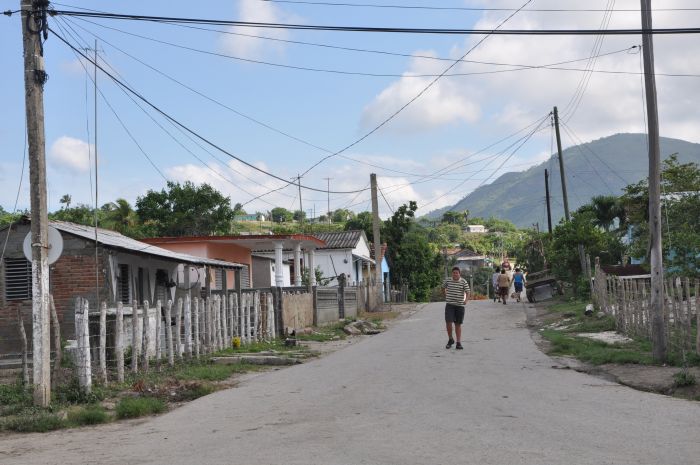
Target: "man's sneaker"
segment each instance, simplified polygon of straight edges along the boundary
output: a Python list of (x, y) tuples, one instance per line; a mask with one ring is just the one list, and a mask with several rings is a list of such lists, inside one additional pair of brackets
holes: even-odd
[(449, 339), (447, 344), (446, 345), (446, 349), (450, 349), (453, 344), (454, 344), (454, 340), (453, 339)]
[(457, 342), (455, 348), (457, 350), (462, 350), (463, 348), (462, 344), (460, 343), (462, 342)]

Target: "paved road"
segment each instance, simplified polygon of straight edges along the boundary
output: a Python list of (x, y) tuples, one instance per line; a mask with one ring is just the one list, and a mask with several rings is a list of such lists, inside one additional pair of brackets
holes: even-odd
[(700, 461), (700, 405), (641, 392), (577, 372), (552, 368), (555, 363), (536, 349), (524, 324), (524, 307), (520, 304), (499, 305), (488, 302), (471, 303), (467, 315), (463, 351), (445, 350), (441, 304), (430, 304), (384, 333), (303, 365), (258, 375), (237, 388), (213, 394), (158, 418), (41, 435), (1, 437), (0, 442), (0, 464), (15, 464), (259, 464), (398, 464), (598, 464), (688, 464)]

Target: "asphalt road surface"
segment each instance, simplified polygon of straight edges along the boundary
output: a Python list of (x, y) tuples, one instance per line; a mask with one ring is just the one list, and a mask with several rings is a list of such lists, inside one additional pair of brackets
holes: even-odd
[(498, 464), (700, 464), (700, 404), (637, 391), (598, 378), (554, 367), (556, 362), (539, 352), (525, 327), (524, 304), (501, 305), (488, 302), (470, 302), (465, 321), (462, 351), (446, 350), (442, 304), (430, 304), (387, 331), (305, 364), (257, 375), (235, 388), (209, 395), (160, 417), (46, 434), (11, 435), (0, 438), (0, 460), (1, 464), (247, 464), (344, 464)]

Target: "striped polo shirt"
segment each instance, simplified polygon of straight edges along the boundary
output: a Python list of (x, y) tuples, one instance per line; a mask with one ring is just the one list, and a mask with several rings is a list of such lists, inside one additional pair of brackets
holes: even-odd
[(470, 288), (468, 283), (463, 277), (456, 281), (451, 278), (445, 281), (444, 286), (446, 293), (446, 303), (453, 305), (465, 306), (465, 299), (464, 294), (470, 292)]

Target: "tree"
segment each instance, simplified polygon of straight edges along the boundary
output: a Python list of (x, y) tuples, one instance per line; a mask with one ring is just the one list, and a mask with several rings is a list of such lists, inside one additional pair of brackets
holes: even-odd
[(64, 204), (66, 209), (69, 208), (72, 200), (72, 198), (70, 194), (64, 194), (59, 201), (59, 203)]
[(270, 212), (272, 222), (281, 223), (291, 221), (293, 218), (293, 214), (288, 210), (282, 207), (274, 207)]
[(295, 210), (293, 214), (293, 219), (298, 222), (300, 222), (306, 220), (306, 212), (299, 210)]
[(618, 224), (621, 226), (625, 224), (625, 217), (624, 210), (618, 198), (614, 196), (601, 196), (592, 197), (589, 207), (594, 216), (594, 223), (608, 232), (614, 224), (615, 220), (618, 220)]
[(138, 219), (136, 213), (127, 200), (120, 198), (113, 202), (108, 203), (102, 206), (102, 212), (104, 213), (103, 226), (129, 236), (136, 236), (134, 229), (137, 224)]
[(332, 217), (332, 221), (336, 223), (343, 223), (351, 219), (355, 216), (354, 212), (346, 209), (338, 209), (333, 212)]
[[(700, 166), (696, 163), (679, 163), (675, 153), (663, 162), (661, 178), (662, 206), (662, 220), (664, 265), (670, 272), (688, 276), (700, 276), (700, 208)], [(648, 207), (648, 183), (646, 179), (625, 188), (621, 201), (626, 213), (631, 232), (630, 255), (648, 259), (649, 222)]]
[(454, 224), (462, 226), (468, 224), (469, 214), (469, 210), (465, 210), (461, 211), (448, 211), (444, 213), (440, 222), (445, 223)]
[(344, 230), (363, 230), (367, 237), (369, 242), (374, 242), (373, 233), (373, 222), (372, 213), (367, 211), (358, 213), (354, 218), (352, 218), (345, 223)]
[[(95, 211), (91, 206), (84, 204), (80, 204), (70, 208), (66, 207), (49, 214), (49, 219), (54, 220), (70, 222), (83, 225), (94, 226), (95, 216)], [(98, 223), (101, 223), (102, 212), (98, 211)]]
[(146, 225), (158, 236), (203, 236), (228, 233), (234, 215), (230, 205), (230, 198), (225, 196), (208, 184), (196, 185), (188, 180), (184, 184), (168, 181), (167, 188), (159, 192), (150, 190), (143, 196), (137, 198), (136, 205), (138, 217)]
[(236, 216), (247, 215), (247, 214), (241, 203), (236, 203), (234, 206), (233, 210), (233, 214)]

